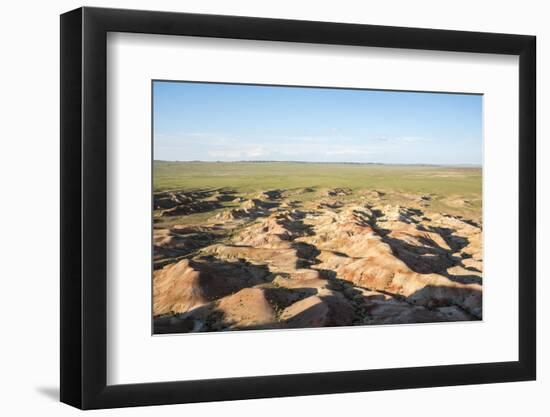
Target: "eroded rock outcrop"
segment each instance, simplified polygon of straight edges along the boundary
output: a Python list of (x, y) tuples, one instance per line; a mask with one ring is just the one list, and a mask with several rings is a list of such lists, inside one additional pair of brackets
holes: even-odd
[[(336, 188), (319, 192), (321, 198), (295, 208), (283, 198), (299, 191), (271, 190), (257, 194), (256, 198), (243, 198), (227, 193), (212, 193), (202, 198), (218, 204), (220, 199), (239, 205), (212, 216), (212, 223), (199, 226), (182, 224), (154, 231), (155, 258), (160, 261), (153, 277), (155, 326), (161, 332), (266, 329), (478, 320), (482, 318), (482, 228), (478, 221), (424, 210), (424, 206), (434, 195), (405, 196), (413, 205), (388, 204), (385, 192), (364, 189), (355, 199), (351, 189)], [(158, 195), (156, 203), (161, 211), (192, 204), (184, 199), (190, 195)], [(314, 189), (302, 190), (310, 194)]]

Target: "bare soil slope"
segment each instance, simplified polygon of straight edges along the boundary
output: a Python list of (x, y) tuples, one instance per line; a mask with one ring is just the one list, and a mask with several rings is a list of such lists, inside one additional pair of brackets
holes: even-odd
[[(155, 333), (164, 333), (251, 329), (269, 329), (478, 320), (482, 317), (482, 228), (480, 220), (431, 211), (428, 204), (434, 195), (408, 194), (399, 199), (407, 204), (397, 204), (386, 191), (364, 189), (359, 191), (342, 188), (324, 189), (266, 190), (253, 196), (238, 193), (231, 189), (163, 191), (155, 194), (153, 309)], [(170, 217), (202, 212), (203, 220), (195, 224), (172, 222)], [(304, 192), (315, 196), (304, 201), (292, 199)], [(456, 196), (451, 203), (462, 201)]]

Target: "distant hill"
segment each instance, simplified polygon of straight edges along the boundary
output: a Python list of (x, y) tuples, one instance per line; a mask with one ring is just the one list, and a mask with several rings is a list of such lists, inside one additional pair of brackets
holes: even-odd
[(268, 160), (248, 160), (226, 161), (204, 161), (200, 160), (182, 161), (158, 160), (154, 160), (154, 162), (167, 163), (223, 163), (230, 164), (234, 163), (261, 164), (272, 164), (276, 163), (285, 164), (311, 164), (334, 165), (355, 165), (378, 166), (385, 166), (428, 167), (443, 167), (466, 168), (481, 168), (481, 165), (473, 164), (440, 164), (418, 163), (392, 163), (370, 162), (360, 162), (340, 161), (336, 162), (324, 161), (290, 161)]

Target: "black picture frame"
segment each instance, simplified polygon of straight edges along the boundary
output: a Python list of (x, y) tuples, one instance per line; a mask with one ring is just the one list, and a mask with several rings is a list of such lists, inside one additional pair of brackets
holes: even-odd
[[(61, 358), (61, 401), (82, 409), (89, 409), (290, 396), (532, 380), (536, 378), (536, 145), (535, 137), (536, 75), (536, 38), (532, 36), (274, 19), (83, 7), (61, 15)], [(122, 32), (278, 41), (515, 55), (519, 56), (519, 322), (519, 361), (505, 362), (266, 376), (107, 386), (107, 304), (106, 244), (107, 234), (107, 181), (106, 40), (108, 32)]]

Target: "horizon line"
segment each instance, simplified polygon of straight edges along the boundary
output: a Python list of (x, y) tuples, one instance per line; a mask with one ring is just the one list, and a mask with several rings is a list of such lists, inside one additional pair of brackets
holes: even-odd
[(403, 166), (431, 166), (436, 167), (440, 166), (447, 167), (471, 167), (482, 168), (483, 164), (471, 163), (395, 163), (373, 162), (334, 161), (312, 161), (290, 160), (177, 160), (153, 159), (153, 162), (185, 163), (293, 163), (300, 164), (298, 163), (307, 164), (336, 164), (359, 165), (380, 165)]

